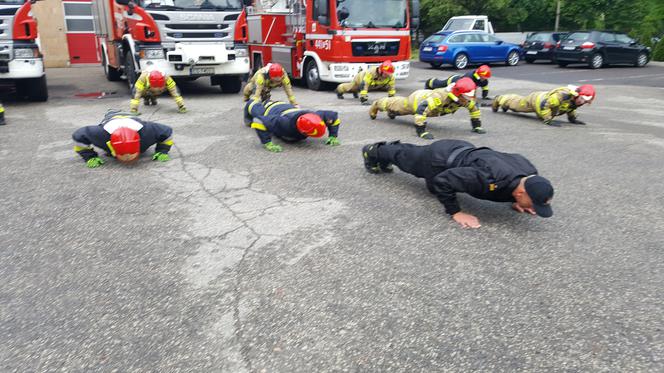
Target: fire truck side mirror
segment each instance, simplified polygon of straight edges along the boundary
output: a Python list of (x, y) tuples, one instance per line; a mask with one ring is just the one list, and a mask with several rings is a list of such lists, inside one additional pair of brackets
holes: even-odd
[(411, 15), (410, 23), (411, 29), (418, 29), (420, 24), (420, 1), (418, 0), (411, 0), (410, 17)]

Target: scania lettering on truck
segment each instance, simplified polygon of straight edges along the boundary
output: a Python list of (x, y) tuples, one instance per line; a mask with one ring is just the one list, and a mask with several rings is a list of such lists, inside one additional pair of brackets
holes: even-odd
[(176, 79), (194, 80), (200, 77), (210, 77), (212, 85), (220, 85), (223, 93), (238, 93), (241, 87), (241, 79), (250, 71), (246, 45), (242, 42), (246, 39), (246, 22), (242, 0), (125, 0), (93, 0), (93, 12), (96, 31), (100, 41), (104, 72), (108, 80), (115, 81), (126, 78), (130, 90), (141, 72), (158, 69)]
[(15, 84), (17, 95), (35, 101), (46, 101), (48, 97), (46, 78), (42, 54), (39, 43), (37, 22), (32, 15), (32, 8), (33, 2), (21, 0), (0, 0), (0, 85), (10, 85)]

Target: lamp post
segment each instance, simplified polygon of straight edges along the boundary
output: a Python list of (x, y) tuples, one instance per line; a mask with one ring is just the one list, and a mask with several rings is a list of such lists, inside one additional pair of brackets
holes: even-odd
[(558, 31), (559, 26), (560, 12), (561, 4), (561, 0), (557, 0), (557, 5), (556, 14), (554, 31)]

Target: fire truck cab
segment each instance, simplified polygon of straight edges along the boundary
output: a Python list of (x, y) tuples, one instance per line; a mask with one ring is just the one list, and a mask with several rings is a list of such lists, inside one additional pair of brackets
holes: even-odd
[(246, 46), (242, 43), (243, 17), (243, 1), (239, 0), (93, 0), (93, 13), (102, 53), (102, 65), (108, 80), (115, 81), (125, 77), (131, 90), (141, 71), (157, 69), (175, 78), (193, 80), (202, 77), (210, 77), (212, 85), (221, 85), (221, 92), (236, 93), (241, 89), (242, 79), (249, 71), (249, 61)]
[(360, 70), (376, 66), (386, 60), (391, 60), (395, 66), (395, 79), (406, 79), (409, 74), (411, 51), (411, 25), (419, 22), (410, 18), (419, 15), (419, 1), (412, 1), (414, 12), (409, 9), (409, 0), (255, 0), (247, 9), (248, 41), (249, 53), (254, 71), (270, 62), (280, 63), (294, 79), (303, 79), (309, 88), (315, 90), (323, 89), (327, 83), (338, 83), (351, 81)]
[(47, 85), (42, 53), (40, 47), (36, 21), (32, 15), (32, 2), (23, 0), (0, 0), (0, 85), (15, 84), (18, 96), (27, 98), (34, 101), (46, 101), (48, 97)]

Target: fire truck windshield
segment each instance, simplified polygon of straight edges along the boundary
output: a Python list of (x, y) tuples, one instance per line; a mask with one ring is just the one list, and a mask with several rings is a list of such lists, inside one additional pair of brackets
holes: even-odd
[(242, 0), (141, 0), (141, 6), (147, 9), (181, 10), (192, 11), (192, 10), (203, 11), (217, 11), (240, 10), (242, 9)]
[(26, 1), (24, 0), (0, 0), (0, 5), (20, 5), (24, 3)]
[(374, 28), (381, 27), (388, 27), (401, 28), (406, 27), (407, 21), (407, 0), (337, 0), (337, 15), (341, 26), (353, 28), (362, 27)]

